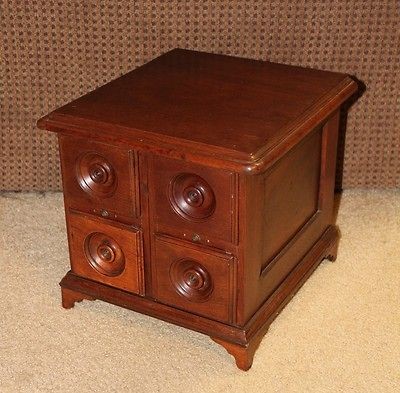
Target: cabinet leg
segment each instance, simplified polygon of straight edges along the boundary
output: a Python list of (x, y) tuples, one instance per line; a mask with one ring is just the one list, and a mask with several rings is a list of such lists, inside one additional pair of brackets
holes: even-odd
[(225, 348), (228, 353), (232, 355), (235, 359), (236, 364), (239, 369), (246, 371), (250, 369), (253, 363), (254, 355), (262, 339), (262, 335), (261, 337), (254, 339), (249, 343), (245, 346), (243, 346), (220, 339), (219, 338), (211, 337), (211, 339)]
[(66, 309), (69, 309), (74, 307), (75, 302), (80, 302), (85, 299), (86, 300), (95, 300), (95, 298), (88, 295), (83, 294), (66, 288), (61, 288), (62, 300), (62, 307)]
[(336, 261), (338, 250), (339, 241), (338, 237), (337, 237), (330, 248), (327, 251), (326, 258), (330, 261)]

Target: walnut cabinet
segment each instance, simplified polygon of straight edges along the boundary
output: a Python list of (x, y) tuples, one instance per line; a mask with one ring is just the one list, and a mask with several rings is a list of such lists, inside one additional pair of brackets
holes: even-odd
[(355, 82), (346, 75), (278, 64), (176, 49), (60, 108), (39, 120), (39, 127), (58, 133), (71, 267), (61, 282), (63, 307), (69, 308), (82, 299), (99, 299), (204, 333), (223, 346), (234, 356), (238, 367), (247, 371), (251, 366), (256, 348), (275, 317), (324, 258), (335, 259), (338, 242), (338, 231), (334, 225), (333, 208), (334, 182), (340, 105), (357, 90)]

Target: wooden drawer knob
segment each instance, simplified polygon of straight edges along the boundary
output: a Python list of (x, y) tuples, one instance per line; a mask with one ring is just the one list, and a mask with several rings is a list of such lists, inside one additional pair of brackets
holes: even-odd
[(214, 192), (208, 183), (198, 175), (184, 173), (186, 174), (180, 174), (173, 179), (170, 184), (169, 196), (169, 200), (175, 212), (187, 220), (196, 221), (203, 220), (212, 215), (215, 209), (216, 203)]
[(89, 175), (93, 182), (99, 184), (103, 184), (107, 182), (110, 172), (110, 168), (107, 164), (106, 166), (96, 163), (90, 168), (89, 169)]
[(111, 246), (110, 246), (106, 244), (101, 244), (98, 248), (97, 253), (101, 259), (107, 262), (113, 262), (115, 259), (115, 253)]
[(179, 294), (191, 301), (198, 302), (202, 302), (206, 301), (213, 291), (213, 283), (210, 275), (206, 268), (196, 261), (189, 259), (181, 259), (176, 261), (171, 265), (170, 272), (170, 278), (172, 283)]
[(113, 167), (105, 157), (95, 153), (86, 153), (77, 160), (76, 165), (76, 173), (79, 184), (83, 190), (95, 196), (106, 197), (111, 196), (115, 191), (117, 183), (117, 179)]
[(117, 242), (111, 237), (99, 232), (95, 232), (86, 237), (85, 242), (85, 254), (88, 261), (92, 267), (100, 273), (107, 276), (116, 276), (122, 273), (125, 267), (125, 259), (123, 251)]

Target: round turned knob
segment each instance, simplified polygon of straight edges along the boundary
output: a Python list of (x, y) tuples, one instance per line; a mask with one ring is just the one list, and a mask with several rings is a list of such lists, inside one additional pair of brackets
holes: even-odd
[(115, 192), (117, 184), (117, 178), (114, 170), (112, 166), (106, 158), (96, 153), (90, 153), (85, 154), (78, 159), (76, 163), (76, 173), (79, 184), (83, 190), (90, 194), (101, 197), (109, 197)]
[(204, 282), (203, 278), (199, 272), (194, 270), (189, 270), (191, 271), (186, 272), (184, 279), (186, 284), (190, 287), (193, 288), (201, 288)]
[(199, 262), (189, 259), (180, 259), (173, 263), (170, 268), (170, 280), (179, 294), (191, 301), (196, 302), (203, 302), (207, 300), (213, 291), (213, 283), (210, 275), (206, 268)]
[(115, 253), (111, 247), (107, 245), (101, 244), (103, 245), (100, 245), (97, 251), (100, 258), (105, 261), (108, 262), (112, 262), (115, 258)]
[(107, 169), (101, 165), (99, 164), (94, 164), (89, 170), (89, 175), (90, 177), (93, 181), (94, 182), (98, 184), (106, 183), (108, 178)]
[(186, 202), (187, 203), (192, 206), (200, 206), (203, 204), (204, 200), (204, 196), (203, 196), (201, 188), (196, 188), (192, 186), (186, 188), (183, 192), (183, 196)]
[(107, 276), (116, 276), (122, 273), (125, 267), (125, 259), (123, 251), (117, 242), (109, 236), (103, 233), (95, 232), (86, 237), (84, 245), (85, 253), (87, 259), (90, 265), (98, 272)]
[(213, 214), (216, 206), (216, 201), (214, 193), (209, 184), (201, 177), (195, 174), (183, 173), (175, 177), (171, 182), (169, 188), (169, 200), (175, 212), (181, 216), (181, 217), (191, 221), (201, 221), (206, 219)]

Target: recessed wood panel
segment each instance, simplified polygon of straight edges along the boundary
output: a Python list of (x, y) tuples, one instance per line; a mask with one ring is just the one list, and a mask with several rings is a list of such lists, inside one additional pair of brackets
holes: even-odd
[(264, 193), (263, 224), (263, 269), (270, 267), (276, 262), (279, 254), (284, 248), (308, 222), (312, 221), (317, 215), (318, 211), (321, 158), (321, 129), (314, 132), (282, 158), (264, 175), (263, 186)]

